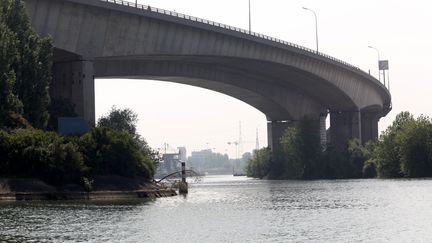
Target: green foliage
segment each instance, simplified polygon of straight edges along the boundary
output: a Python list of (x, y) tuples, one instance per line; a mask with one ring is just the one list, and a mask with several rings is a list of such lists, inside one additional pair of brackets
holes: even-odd
[(366, 147), (362, 145), (361, 141), (358, 139), (353, 139), (349, 141), (348, 146), (348, 160), (351, 173), (350, 177), (355, 178), (361, 178), (363, 175), (363, 168), (366, 161), (370, 158), (371, 154), (371, 153)]
[[(259, 160), (255, 157), (248, 165), (248, 175), (254, 177), (264, 177), (270, 171), (269, 177), (279, 179), (315, 179), (324, 178), (328, 179), (345, 178), (372, 178), (377, 176), (383, 178), (412, 177), (432, 177), (432, 121), (429, 117), (421, 116), (416, 119), (408, 112), (401, 112), (376, 142), (370, 142), (363, 146), (359, 139), (350, 140), (346, 150), (336, 149), (330, 145), (324, 153), (319, 150), (318, 139), (310, 124), (304, 122), (295, 127), (288, 128), (284, 133), (281, 140), (282, 154), (273, 156), (273, 161), (266, 158)], [(263, 171), (258, 165), (265, 164)]]
[(85, 159), (85, 163), (90, 167), (91, 174), (118, 175), (128, 177), (142, 177), (148, 179), (152, 179), (154, 172), (154, 167), (152, 155), (149, 153), (149, 149), (147, 145), (144, 146), (145, 141), (139, 141), (130, 133), (123, 131), (119, 131), (103, 127), (101, 128), (95, 128), (78, 139), (78, 143)]
[[(325, 151), (323, 151), (319, 141), (319, 134), (318, 127), (315, 122), (306, 120), (301, 122), (297, 126), (287, 128), (284, 132), (280, 142), (281, 148), (281, 153), (274, 155), (272, 160), (266, 159), (257, 162), (252, 160), (249, 164), (248, 169), (248, 175), (255, 177), (258, 175), (262, 177), (263, 170), (259, 167), (260, 163), (265, 164), (269, 178), (276, 179), (330, 179), (353, 178), (361, 178), (363, 175), (363, 169), (365, 161), (369, 160), (371, 156), (372, 145), (363, 146), (358, 138), (349, 141), (346, 151), (342, 151), (329, 145)], [(257, 173), (255, 170), (261, 170)], [(369, 174), (373, 172), (368, 171)]]
[(0, 127), (4, 127), (7, 121), (6, 120), (10, 113), (15, 112), (21, 112), (22, 104), (17, 97), (13, 92), (13, 88), (15, 84), (16, 78), (15, 72), (12, 69), (12, 65), (18, 57), (17, 44), (18, 41), (15, 34), (8, 29), (6, 25), (2, 22), (0, 17)]
[(111, 128), (117, 130), (129, 132), (131, 134), (135, 135), (136, 133), (136, 124), (138, 120), (137, 115), (137, 114), (132, 111), (133, 110), (127, 108), (123, 109), (117, 109), (114, 105), (108, 115), (101, 117), (98, 121), (98, 127), (104, 127)]
[(271, 178), (289, 179), (312, 178), (316, 177), (316, 169), (321, 166), (318, 162), (321, 150), (321, 146), (319, 142), (319, 132), (313, 121), (303, 120), (296, 126), (287, 128), (281, 138), (280, 142), (282, 153), (276, 156), (271, 166), (270, 174)]
[(282, 155), (280, 155), (275, 159), (275, 163), (272, 164), (271, 171), (271, 177), (275, 178), (292, 179), (298, 179), (303, 177), (305, 170), (306, 163), (304, 159), (304, 155), (302, 150), (304, 142), (300, 129), (296, 127), (290, 127), (284, 131), (281, 141)]
[(366, 161), (365, 162), (362, 170), (363, 178), (375, 178), (377, 175), (376, 162), (374, 160), (370, 159)]
[(414, 121), (413, 116), (408, 112), (402, 112), (397, 115), (391, 126), (388, 127), (385, 132), (381, 135), (380, 140), (376, 145), (375, 149), (373, 153), (373, 157), (376, 162), (377, 171), (379, 177), (386, 178), (402, 177), (403, 175), (400, 165), (401, 158), (400, 155), (400, 147), (396, 138), (398, 134), (403, 128), (404, 124)]
[[(0, 90), (2, 102), (5, 106), (0, 108), (0, 113), (22, 113), (24, 118), (28, 120), (34, 127), (41, 128), (45, 128), (49, 119), (48, 107), (50, 100), (48, 91), (51, 78), (52, 60), (52, 46), (50, 38), (40, 38), (31, 28), (29, 20), (25, 10), (23, 1), (17, 0), (4, 0), (0, 2), (0, 52), (2, 57), (0, 57), (0, 69), (2, 76), (0, 80)], [(0, 117), (0, 126), (4, 126), (2, 125)], [(8, 56), (8, 60), (3, 58)]]
[(254, 151), (252, 159), (248, 161), (247, 168), (247, 176), (249, 177), (262, 178), (268, 175), (270, 169), (271, 159), (271, 153), (269, 148), (261, 148), (263, 149), (256, 150)]
[(76, 145), (67, 142), (61, 137), (55, 133), (45, 132), (38, 130), (29, 129), (27, 130), (16, 130), (10, 133), (3, 131), (0, 132), (0, 153), (1, 159), (0, 161), (1, 175), (25, 177), (36, 177), (55, 184), (62, 184), (72, 182), (76, 182), (86, 172), (86, 168), (83, 163), (83, 159)]
[(50, 104), (49, 109), (50, 116), (48, 124), (47, 129), (53, 131), (57, 131), (58, 127), (58, 118), (61, 117), (74, 117), (78, 115), (75, 112), (75, 106), (69, 99), (61, 97), (57, 97), (52, 99)]
[(0, 129), (0, 176), (29, 177), (39, 178), (55, 185), (63, 185), (69, 183), (82, 184), (86, 188), (91, 188), (91, 180), (87, 178), (97, 175), (116, 175), (128, 177), (140, 177), (150, 180), (154, 175), (153, 154), (145, 141), (137, 139), (127, 132), (114, 130), (107, 128), (96, 128), (83, 136), (70, 138), (62, 137), (56, 133), (30, 129), (16, 130), (9, 132)]
[(395, 120), (389, 128), (381, 135), (380, 139), (376, 144), (372, 153), (372, 160), (375, 164), (379, 177), (387, 178), (402, 177), (421, 177), (432, 176), (432, 122), (430, 118), (422, 116), (416, 119), (408, 112), (401, 112), (396, 116)]
[(10, 112), (5, 118), (4, 122), (5, 120), (4, 126), (5, 128), (14, 129), (33, 129), (33, 126), (19, 113), (14, 112)]
[(400, 164), (401, 172), (407, 177), (421, 177), (432, 176), (432, 123), (429, 118), (422, 116), (415, 120), (411, 120), (403, 124), (400, 131), (396, 137), (396, 142), (399, 148)]
[(93, 190), (93, 185), (94, 181), (89, 179), (90, 178), (85, 177), (81, 178), (83, 179), (83, 186), (85, 190), (85, 191), (89, 192)]
[(316, 174), (318, 174), (318, 176), (314, 178), (331, 179), (339, 179), (350, 178), (351, 173), (352, 175), (351, 167), (348, 161), (348, 156), (347, 151), (342, 151), (338, 148), (332, 147), (334, 146), (329, 145), (326, 150), (321, 154), (319, 162), (322, 166), (321, 165), (322, 170), (317, 170)]
[[(116, 143), (113, 150), (114, 154), (106, 154), (105, 158), (99, 157), (96, 159), (103, 160), (109, 160), (110, 156), (117, 159), (111, 159), (115, 163), (119, 163), (121, 164), (111, 164), (110, 167), (113, 171), (118, 171), (119, 175), (130, 176), (143, 176), (146, 178), (152, 178), (159, 159), (159, 154), (148, 146), (147, 142), (137, 134), (136, 125), (138, 118), (137, 114), (128, 108), (122, 109), (118, 109), (114, 105), (108, 115), (99, 118), (97, 126), (100, 129), (93, 130), (94, 134), (93, 138), (96, 143), (108, 141)], [(120, 153), (125, 153), (131, 156), (130, 158), (123, 157)], [(106, 173), (101, 167), (95, 167), (97, 170), (102, 169), (101, 172)], [(98, 151), (103, 148), (95, 148), (97, 149), (92, 151)], [(121, 162), (126, 165), (122, 167)], [(130, 164), (126, 167), (127, 162)], [(125, 142), (122, 144), (119, 142)]]

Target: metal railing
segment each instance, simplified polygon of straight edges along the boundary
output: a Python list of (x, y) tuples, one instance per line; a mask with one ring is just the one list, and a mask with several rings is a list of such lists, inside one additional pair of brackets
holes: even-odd
[(278, 43), (306, 51), (326, 58), (331, 60), (345, 65), (367, 74), (367, 73), (355, 66), (346, 62), (328, 55), (311, 49), (303, 46), (272, 37), (251, 31), (212, 21), (179, 13), (171, 11), (149, 6), (148, 5), (136, 4), (135, 2), (131, 2), (122, 0), (100, 0), (100, 1), (112, 3), (125, 6), (141, 9), (145, 11), (149, 11), (158, 13), (172, 16), (197, 22), (207, 24), (218, 27), (235, 31), (253, 36)]

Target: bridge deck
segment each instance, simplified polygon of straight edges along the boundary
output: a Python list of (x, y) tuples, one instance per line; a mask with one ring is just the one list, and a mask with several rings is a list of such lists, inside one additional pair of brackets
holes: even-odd
[(197, 17), (191, 16), (184, 14), (147, 5), (144, 5), (128, 1), (120, 0), (98, 0), (100, 1), (124, 6), (134, 8), (140, 9), (144, 11), (149, 11), (157, 13), (175, 17), (201, 23), (206, 24), (224, 29), (233, 31), (256, 37), (262, 39), (292, 47), (314, 54), (347, 66), (368, 75), (370, 75), (357, 67), (344, 61), (328, 55), (297, 44), (262, 34), (229, 25), (224, 24), (209, 20), (204, 19)]

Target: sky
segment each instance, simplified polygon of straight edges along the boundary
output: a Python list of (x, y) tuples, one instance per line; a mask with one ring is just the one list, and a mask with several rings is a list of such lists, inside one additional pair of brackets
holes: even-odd
[[(432, 117), (432, 79), (429, 74), (432, 69), (432, 31), (430, 27), (432, 20), (432, 3), (428, 1), (414, 0), (410, 1), (372, 0), (355, 1), (349, 0), (251, 0), (251, 22), (253, 31), (281, 39), (310, 48), (316, 48), (314, 15), (301, 7), (313, 8), (318, 18), (319, 51), (345, 61), (377, 77), (377, 52), (367, 47), (371, 45), (378, 49), (382, 60), (389, 60), (389, 75), (393, 109), (388, 115), (380, 120), (379, 129), (383, 131), (400, 111), (409, 111), (416, 116), (423, 114)], [(267, 125), (265, 115), (259, 111), (245, 103), (223, 94), (201, 88), (167, 82), (150, 80), (96, 79), (96, 118), (107, 113), (113, 105), (119, 108), (129, 108), (138, 114), (138, 131), (154, 149), (163, 148), (165, 143), (171, 151), (180, 146), (186, 147), (188, 152), (211, 148), (215, 152), (226, 153), (232, 158), (236, 157), (236, 146), (227, 142), (239, 141), (240, 122), (243, 145), (243, 152), (252, 151), (256, 145), (256, 135), (258, 130), (259, 147), (267, 147)], [(248, 28), (248, 0), (220, 0), (216, 1), (200, 0), (138, 0), (139, 3), (182, 13), (246, 29)]]

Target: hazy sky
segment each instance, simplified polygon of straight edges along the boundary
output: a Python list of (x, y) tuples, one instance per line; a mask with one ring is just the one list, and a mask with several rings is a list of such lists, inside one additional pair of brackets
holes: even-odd
[[(302, 6), (314, 9), (318, 16), (319, 47), (321, 52), (348, 62), (377, 77), (377, 53), (367, 46), (372, 45), (380, 50), (381, 59), (388, 59), (390, 68), (390, 81), (393, 106), (393, 110), (380, 121), (380, 131), (384, 130), (393, 120), (398, 112), (408, 110), (416, 116), (422, 114), (432, 116), (432, 86), (429, 72), (432, 68), (432, 31), (430, 27), (432, 20), (432, 3), (428, 1), (365, 0), (361, 1), (335, 0), (252, 0), (252, 30), (261, 33), (315, 49), (315, 29), (313, 13), (302, 9)], [(195, 87), (166, 82), (146, 80), (115, 80), (97, 79), (96, 84), (96, 113), (97, 117), (108, 112), (112, 105), (122, 108), (127, 107), (133, 109), (139, 116), (138, 130), (153, 148), (161, 148), (165, 142), (172, 147), (185, 146), (189, 152), (209, 148), (222, 153), (227, 152), (231, 157), (235, 157), (235, 147), (226, 142), (239, 140), (239, 121), (242, 122), (243, 152), (250, 151), (255, 148), (256, 129), (258, 128), (260, 147), (267, 146), (266, 116), (251, 106), (223, 94)], [(248, 0), (220, 0), (216, 1), (198, 0), (139, 0), (140, 3), (199, 17), (246, 29), (248, 28)]]

